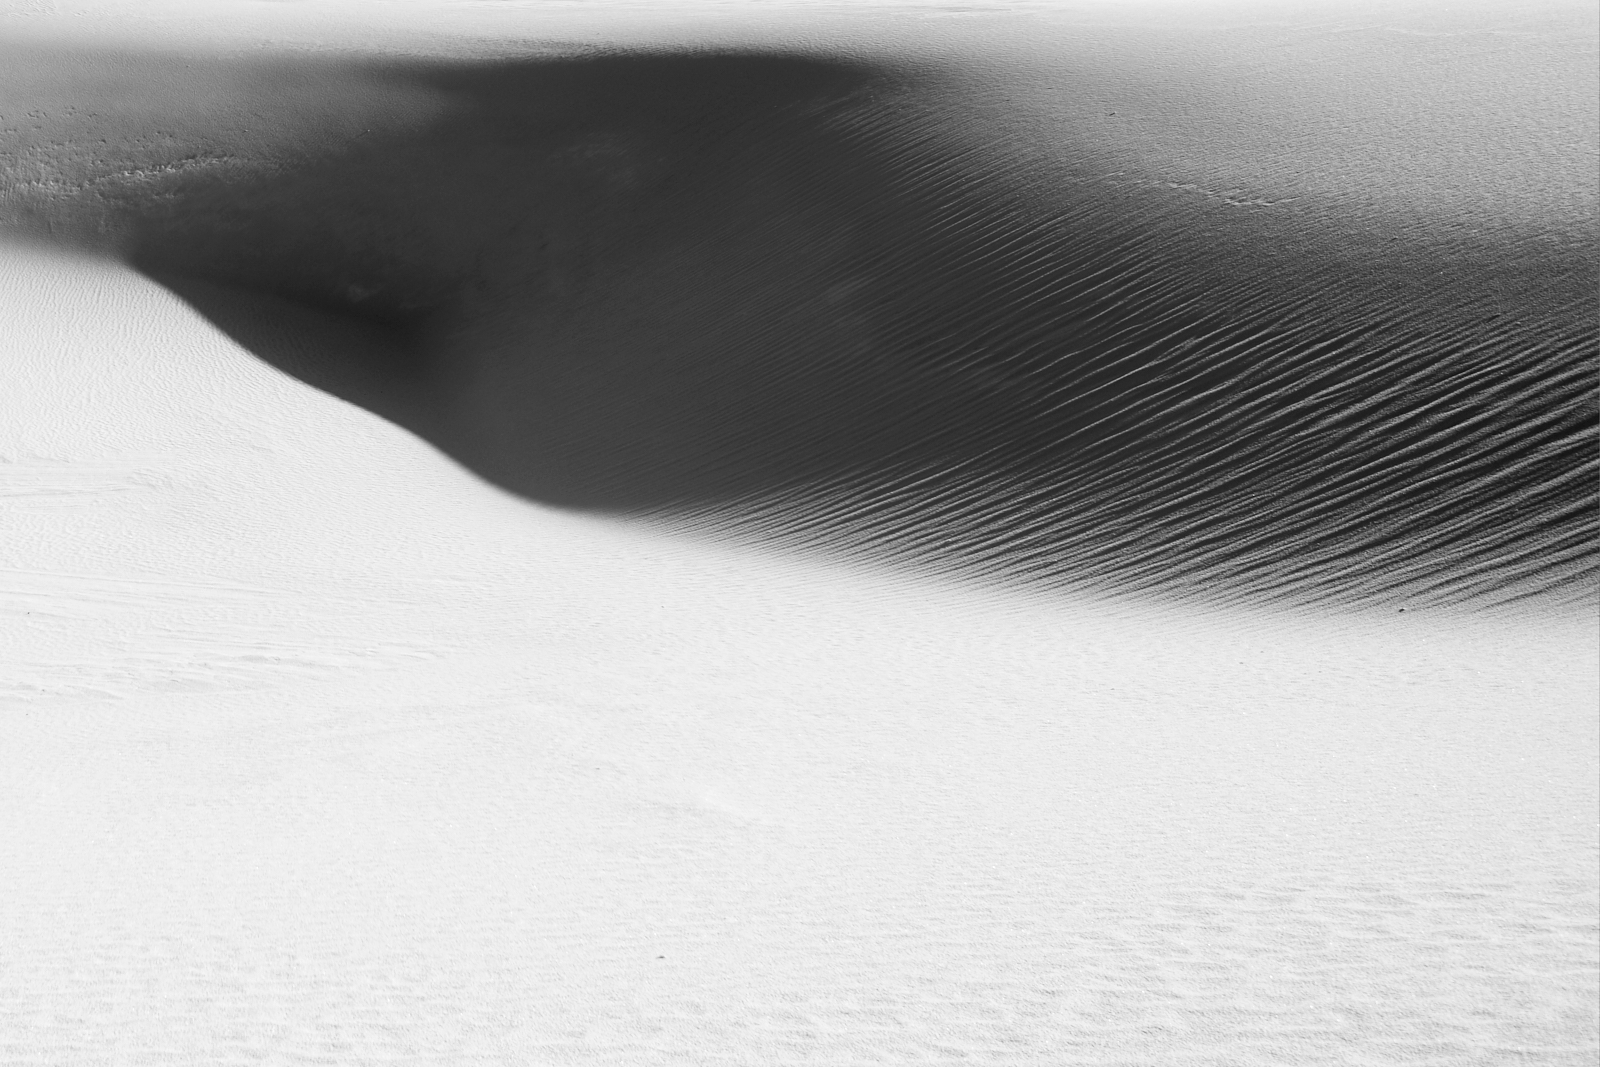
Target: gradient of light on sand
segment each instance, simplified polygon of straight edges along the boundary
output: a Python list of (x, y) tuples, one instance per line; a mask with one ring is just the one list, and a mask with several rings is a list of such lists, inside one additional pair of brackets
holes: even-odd
[[(985, 589), (866, 559), (814, 559), (788, 538), (765, 545), (568, 513), (495, 490), (411, 432), (264, 364), (168, 290), (123, 266), (5, 245), (0, 248), (0, 1062), (23, 1064), (305, 1063), (672, 1064), (906, 1063), (1263, 1065), (1591, 1064), (1596, 1054), (1600, 675), (1593, 613), (1531, 606), (1492, 612), (1214, 608)], [(1558, 210), (1472, 183), (1452, 192), (1522, 226)], [(0, 101), (5, 132), (64, 121), (53, 96), (36, 120)], [(1204, 199), (1234, 184), (1189, 176), (1167, 195)], [(472, 5), (486, 32), (536, 8)], [(333, 17), (258, 4), (240, 20)], [(5, 102), (50, 78), (11, 71)], [(300, 336), (323, 344), (338, 328), (312, 319)], [(1543, 394), (1568, 381), (1530, 361)]]
[[(101, 102), (13, 131), (19, 183), (8, 214), (34, 231), (112, 249), (175, 290), (261, 359), (414, 430), (485, 478), (539, 502), (720, 529), (932, 570), (1073, 590), (1231, 600), (1407, 606), (1589, 603), (1594, 594), (1597, 269), (1577, 143), (1595, 124), (1582, 108), (1552, 113), (1524, 92), (1487, 97), (1480, 127), (1519, 129), (1529, 192), (1464, 162), (1457, 85), (1419, 83), (1409, 71), (1429, 53), (1338, 39), (1324, 49), (1373, 83), (1341, 110), (1360, 133), (1336, 131), (1316, 95), (1284, 75), (1312, 63), (1304, 34), (1269, 28), (1230, 44), (1271, 51), (1254, 84), (1291, 100), (1245, 111), (1219, 43), (1192, 46), (1176, 74), (1148, 58), (1166, 39), (1114, 33), (1122, 68), (1073, 38), (1051, 68), (1036, 57), (976, 68), (758, 50), (597, 54), (568, 42), (563, 53), (471, 65), (396, 57), (202, 61), (105, 53), (98, 84), (73, 75), (64, 84)], [(1188, 160), (1119, 158), (1140, 142), (1124, 128), (1098, 128), (1080, 91), (1097, 80), (1135, 82), (1118, 106), (1178, 136), (1208, 120), (1185, 106), (1191, 86), (1237, 125), (1306, 126), (1286, 147), (1247, 134)], [(1548, 31), (1543, 47), (1504, 46), (1455, 79), (1472, 88), (1538, 54), (1571, 60), (1581, 39)], [(1397, 151), (1410, 138), (1411, 153), (1327, 176), (1329, 139), (1353, 154)], [(64, 63), (24, 52), (37, 93)], [(1226, 186), (1213, 171), (1237, 157), (1254, 184)]]

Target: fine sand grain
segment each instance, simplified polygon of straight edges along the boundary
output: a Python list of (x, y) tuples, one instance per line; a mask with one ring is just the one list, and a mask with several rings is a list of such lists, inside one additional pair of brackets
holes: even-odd
[(1572, 8), (1315, 8), (954, 4), (664, 6), (441, 3), (60, 4), (0, 9), (0, 1063), (417, 1064), (1573, 1065), (1600, 1054), (1600, 662), (1594, 604), (1595, 17)]

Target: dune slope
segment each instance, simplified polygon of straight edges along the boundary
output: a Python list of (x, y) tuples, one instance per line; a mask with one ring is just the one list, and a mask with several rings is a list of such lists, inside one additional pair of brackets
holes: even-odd
[(7, 212), (15, 227), (114, 252), (169, 286), (246, 347), (281, 369), (401, 423), (497, 484), (539, 501), (614, 514), (644, 514), (1031, 584), (1255, 599), (1423, 605), (1593, 599), (1596, 250), (1584, 218), (1528, 226), (1377, 230), (1368, 215), (1234, 195), (1182, 196), (1158, 182), (1083, 180), (1098, 146), (1073, 135), (1041, 155), (986, 119), (983, 85), (968, 69), (776, 52), (704, 53), (661, 51), (476, 63), (335, 59), (211, 63), (162, 55), (127, 57), (86, 109), (58, 119), (53, 140), (12, 136), (9, 167), (43, 175), (12, 189)]

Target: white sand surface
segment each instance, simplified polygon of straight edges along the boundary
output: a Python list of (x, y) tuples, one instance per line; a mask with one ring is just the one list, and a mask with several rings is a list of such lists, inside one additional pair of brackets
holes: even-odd
[(1593, 614), (1281, 613), (1027, 598), (566, 514), (494, 490), (405, 431), (258, 362), (166, 290), (115, 265), (10, 244), (0, 259), (0, 1064), (452, 1064), (1589, 1065), (1600, 1050), (1597, 648)]

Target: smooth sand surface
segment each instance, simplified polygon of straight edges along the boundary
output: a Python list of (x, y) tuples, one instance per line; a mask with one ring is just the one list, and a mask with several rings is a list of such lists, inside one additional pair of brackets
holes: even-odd
[[(609, 451), (473, 450), (420, 390), (408, 315), (354, 314), (326, 288), (345, 266), (271, 254), (251, 260), (145, 211), (165, 194), (143, 127), (107, 117), (145, 108), (182, 163), (195, 134), (261, 112), (272, 143), (299, 129), (312, 165), (339, 124), (386, 115), (402, 156), (434, 122), (432, 90), (354, 91), (347, 45), (367, 6), (240, 5), (236, 19), (66, 4), (10, 22), (3, 118), (9, 219), (24, 235), (0, 249), (0, 1061), (19, 1064), (394, 1063), (1592, 1064), (1600, 1043), (1598, 654), (1587, 555), (1560, 541), (1589, 527), (1592, 499), (1500, 505), (1584, 449), (1584, 311), (1570, 300), (1594, 198), (1571, 164), (1590, 151), (1586, 107), (1482, 72), (1525, 69), (1500, 46), (1563, 55), (1572, 33), (1460, 11), (1445, 26), (1473, 59), (1425, 113), (1437, 149), (1407, 167), (1375, 155), (1364, 165), (1393, 179), (1361, 194), (1337, 147), (1251, 122), (1219, 149), (1180, 139), (1250, 81), (1371, 52), (1359, 18), (1285, 18), (1299, 68), (1160, 30), (1161, 18), (1072, 9), (1102, 35), (1074, 69), (1118, 110), (1150, 86), (1126, 70), (1244, 68), (1238, 85), (1190, 74), (1192, 115), (1165, 89), (1153, 116), (1100, 130), (1123, 170), (1082, 185), (1154, 196), (1232, 256), (1261, 231), (1194, 201), (1299, 198), (1296, 263), (1334, 287), (1305, 306), (1344, 339), (1374, 276), (1417, 298), (1418, 319), (1379, 308), (1374, 329), (1417, 327), (1414, 374), (1363, 395), (1360, 377), (1301, 397), (1370, 435), (1439, 425), (1432, 479), (1394, 450), (1365, 453), (1399, 477), (1348, 480), (1328, 506), (1377, 521), (1398, 493), (1400, 546), (1432, 563), (1397, 599), (1381, 565), (1345, 584), (1317, 540), (1296, 542), (1301, 570), (1248, 556), (1249, 523), (1223, 557), (1261, 562), (1173, 584), (1120, 564), (1078, 590), (1025, 573), (982, 585), (951, 546), (924, 547), (945, 496), (898, 497), (911, 520), (884, 539), (833, 520), (818, 492), (788, 512), (754, 505), (792, 453), (758, 454), (732, 483), (705, 476), (680, 437), (659, 461), (677, 495), (651, 500), (633, 462), (614, 462), (606, 500), (572, 500)], [(395, 5), (367, 42), (466, 59), (527, 53), (556, 15), (532, 5)], [(1447, 165), (1476, 157), (1444, 105), (1475, 86), (1506, 115), (1550, 114), (1543, 131), (1513, 122), (1493, 152), (1535, 152), (1537, 183)], [(1323, 212), (1441, 254), (1431, 271), (1339, 272)], [(245, 92), (260, 41), (340, 56), (277, 98)], [(621, 7), (561, 15), (561, 47), (645, 33)], [(980, 46), (890, 22), (876, 45), (903, 58)], [(738, 40), (753, 30), (706, 7), (669, 35)], [(795, 250), (861, 188), (853, 177), (775, 246)], [(1423, 538), (1428, 501), (1449, 508), (1476, 540)], [(754, 257), (741, 269), (759, 294), (807, 272)], [(146, 271), (81, 250), (145, 234)], [(83, 166), (103, 166), (117, 211), (84, 210)], [(980, 5), (903, 7), (947, 26), (989, 18)], [(1301, 112), (1370, 117), (1373, 101), (1330, 104), (1301, 85)], [(1015, 508), (986, 501), (968, 513), (1002, 532), (1022, 526)], [(1213, 493), (1238, 471), (1227, 451), (1193, 476)], [(83, 152), (88, 128), (134, 130), (130, 145)], [(103, 56), (109, 42), (132, 53), (123, 67), (72, 66), (63, 55)], [(612, 417), (600, 442), (645, 455), (645, 445)], [(1160, 264), (1205, 265), (1169, 230)], [(454, 302), (455, 267), (385, 278), (443, 285)], [(1413, 47), (1417, 25), (1378, 23), (1375, 38)], [(475, 321), (526, 330), (503, 298)], [(1486, 300), (1520, 309), (1505, 328), (1478, 322)], [(1308, 367), (1291, 330), (1266, 351)], [(1176, 536), (1150, 545), (1168, 562), (1199, 544)], [(965, 89), (917, 106), (988, 107)], [(710, 330), (694, 303), (660, 323)], [(673, 274), (654, 261), (627, 276), (646, 288)], [(1287, 302), (1266, 271), (1237, 284)], [(485, 350), (459, 317), (455, 353)], [(891, 467), (862, 435), (846, 454)], [(1539, 405), (1577, 420), (1551, 437)], [(1281, 416), (1268, 389), (1240, 410)], [(697, 267), (726, 292), (741, 270)], [(1081, 533), (1058, 544), (1118, 553)], [(1002, 390), (997, 411), (1033, 410)]]

